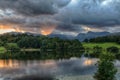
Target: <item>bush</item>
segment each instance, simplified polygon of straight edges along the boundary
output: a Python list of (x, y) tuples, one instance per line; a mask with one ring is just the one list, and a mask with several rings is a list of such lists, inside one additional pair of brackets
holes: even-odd
[(119, 53), (119, 48), (117, 47), (112, 46), (112, 47), (107, 48), (107, 52), (114, 53)]
[(94, 46), (93, 49), (93, 55), (94, 53), (95, 57), (99, 57), (99, 56), (102, 52), (102, 47), (96, 46)]
[(114, 63), (113, 62), (115, 58), (115, 56), (113, 54), (109, 53), (110, 54), (107, 53), (105, 54), (101, 54), (100, 57), (100, 61), (98, 63), (98, 68), (96, 73), (95, 74), (94, 78), (97, 80), (116, 80), (115, 75), (117, 73), (117, 69), (114, 67)]
[(4, 47), (0, 47), (0, 53), (5, 53), (6, 49)]
[(1, 40), (0, 42), (0, 46), (3, 46), (4, 44)]
[(5, 46), (8, 51), (17, 52), (15, 51), (20, 51), (20, 50), (19, 46), (15, 43), (7, 43)]

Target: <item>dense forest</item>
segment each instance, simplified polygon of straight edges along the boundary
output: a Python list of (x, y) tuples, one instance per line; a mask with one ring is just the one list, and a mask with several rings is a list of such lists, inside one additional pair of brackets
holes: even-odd
[(6, 46), (7, 43), (15, 43), (21, 48), (41, 48), (50, 49), (65, 50), (63, 49), (67, 50), (68, 49), (73, 51), (74, 50), (82, 50), (84, 49), (80, 41), (79, 43), (79, 40), (64, 40), (57, 38), (59, 37), (51, 38), (50, 38), (46, 36), (39, 36), (24, 34), (3, 34), (5, 35), (1, 35), (0, 38), (0, 45)]

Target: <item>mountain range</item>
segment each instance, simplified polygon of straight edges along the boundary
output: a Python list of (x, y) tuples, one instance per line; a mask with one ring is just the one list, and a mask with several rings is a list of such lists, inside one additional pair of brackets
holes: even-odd
[(109, 32), (94, 32), (90, 31), (86, 33), (81, 33), (76, 36), (76, 40), (77, 39), (81, 41), (85, 40), (86, 39), (91, 39), (92, 38), (105, 36), (112, 34)]
[[(70, 39), (68, 40), (78, 39), (80, 41), (84, 41), (85, 39), (89, 39), (93, 38), (106, 36), (113, 35), (120, 35), (120, 32), (113, 33), (107, 32), (94, 32), (90, 31), (86, 33), (80, 33), (76, 36), (67, 35), (61, 34), (51, 34), (47, 36), (51, 38), (58, 37), (62, 39)], [(29, 35), (40, 36), (42, 35), (40, 34), (35, 34), (27, 32), (25, 34)], [(18, 35), (16, 34), (20, 34), (22, 33), (12, 32), (8, 34), (13, 34)]]
[(90, 31), (86, 33), (80, 33), (76, 36), (67, 35), (61, 34), (52, 34), (48, 36), (51, 37), (58, 37), (62, 39), (70, 39), (70, 40), (74, 39), (78, 39), (80, 41), (84, 41), (85, 39), (89, 39), (98, 37), (109, 36), (116, 35), (120, 35), (120, 32), (113, 33), (102, 31), (104, 32), (94, 32)]

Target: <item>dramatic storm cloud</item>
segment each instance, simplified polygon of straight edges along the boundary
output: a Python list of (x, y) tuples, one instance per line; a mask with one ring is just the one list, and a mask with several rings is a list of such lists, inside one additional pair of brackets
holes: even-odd
[(116, 30), (119, 31), (120, 21), (120, 0), (0, 0), (0, 29), (6, 29), (11, 31), (28, 32), (33, 32), (40, 33), (46, 35), (56, 32), (61, 33), (67, 33), (71, 32), (76, 34), (81, 32), (92, 31), (106, 31), (115, 32)]
[(69, 0), (60, 0), (62, 1), (56, 0), (0, 0), (0, 8), (3, 10), (9, 9), (13, 11), (13, 12), (17, 14), (30, 15), (34, 15), (37, 16), (35, 15), (46, 14), (53, 14), (57, 13), (59, 8), (66, 6), (69, 2)]
[(74, 3), (72, 3), (66, 7), (60, 12), (62, 13), (59, 13), (59, 18), (57, 15), (58, 19), (59, 19), (63, 21), (66, 21), (71, 22), (75, 24), (95, 25), (99, 26), (114, 25), (119, 25), (120, 23), (120, 0), (76, 0), (76, 2)]

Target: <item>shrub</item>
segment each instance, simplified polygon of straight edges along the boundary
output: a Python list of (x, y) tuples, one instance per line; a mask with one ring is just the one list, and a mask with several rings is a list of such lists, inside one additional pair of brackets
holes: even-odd
[(3, 46), (4, 44), (1, 40), (0, 42), (0, 46)]
[(110, 54), (107, 53), (105, 54), (101, 54), (100, 57), (100, 61), (98, 61), (98, 68), (96, 73), (95, 74), (94, 78), (97, 80), (116, 80), (115, 75), (117, 71), (117, 70), (114, 66), (113, 60), (114, 62), (115, 56), (113, 54), (109, 53)]
[(19, 51), (20, 51), (20, 50), (19, 46), (15, 43), (7, 43), (5, 46), (8, 51), (13, 51), (11, 52)]
[(114, 53), (119, 53), (119, 48), (117, 47), (111, 46), (113, 47), (108, 47), (107, 50), (107, 52)]
[(6, 49), (4, 47), (0, 47), (0, 53), (5, 53)]

